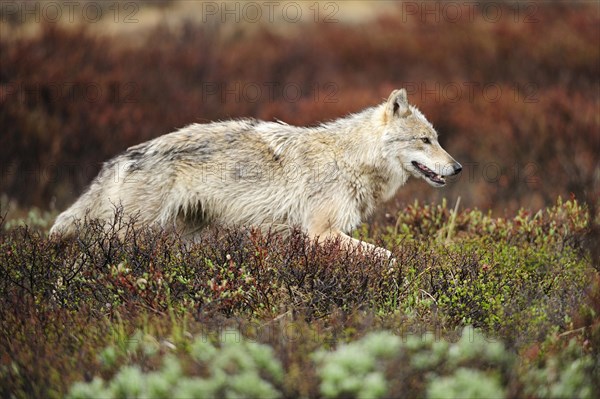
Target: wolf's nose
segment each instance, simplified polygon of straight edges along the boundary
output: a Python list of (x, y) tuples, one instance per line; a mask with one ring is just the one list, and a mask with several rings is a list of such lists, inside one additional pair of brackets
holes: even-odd
[(454, 166), (454, 175), (455, 175), (459, 174), (462, 170), (462, 165), (458, 163), (457, 162)]

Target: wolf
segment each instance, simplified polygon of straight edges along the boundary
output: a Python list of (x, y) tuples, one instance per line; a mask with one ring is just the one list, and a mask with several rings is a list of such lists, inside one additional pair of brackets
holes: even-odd
[(374, 212), (379, 204), (391, 198), (410, 176), (421, 178), (434, 187), (446, 185), (446, 177), (458, 174), (462, 168), (440, 145), (435, 129), (415, 106), (409, 105), (406, 89), (391, 91), (387, 101), (358, 113), (312, 127), (296, 127), (280, 121), (269, 122), (251, 119), (221, 121), (204, 124), (192, 124), (179, 130), (131, 147), (116, 157), (104, 163), (99, 174), (73, 205), (58, 216), (49, 234), (74, 235), (82, 219), (111, 220), (118, 206), (125, 215), (136, 218), (137, 223), (175, 230), (192, 239), (203, 228), (213, 223), (246, 227), (283, 226), (299, 228), (314, 240), (338, 239), (345, 243), (389, 256), (391, 252), (351, 237), (348, 233)]

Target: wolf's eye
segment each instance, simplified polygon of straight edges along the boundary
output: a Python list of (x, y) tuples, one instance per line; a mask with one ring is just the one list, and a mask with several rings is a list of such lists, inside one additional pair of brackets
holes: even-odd
[(425, 137), (421, 139), (423, 143), (427, 144), (431, 144), (431, 142), (429, 138), (428, 138)]

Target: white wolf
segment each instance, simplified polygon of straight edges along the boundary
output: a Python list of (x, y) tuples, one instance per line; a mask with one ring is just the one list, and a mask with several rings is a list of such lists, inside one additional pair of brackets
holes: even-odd
[[(416, 108), (408, 104), (406, 90), (393, 90), (386, 102), (358, 113), (311, 128), (297, 127), (280, 122), (267, 122), (249, 119), (190, 125), (177, 131), (132, 147), (106, 163), (85, 193), (68, 209), (58, 216), (51, 233), (76, 234), (77, 220), (88, 218), (112, 220), (116, 207), (121, 207), (125, 215), (137, 217), (138, 223), (155, 224), (193, 236), (201, 228), (213, 222), (229, 225), (260, 226), (298, 226), (313, 239), (339, 238), (344, 242), (369, 248), (373, 246), (346, 235), (374, 211), (377, 205), (391, 198), (411, 175), (422, 178), (434, 187), (445, 186), (445, 177), (461, 172), (461, 166), (439, 145), (435, 129)], [(376, 248), (382, 253), (389, 255), (387, 250)]]

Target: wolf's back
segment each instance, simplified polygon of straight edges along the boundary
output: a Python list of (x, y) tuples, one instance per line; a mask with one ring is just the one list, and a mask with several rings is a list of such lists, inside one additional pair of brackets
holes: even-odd
[(196, 194), (211, 188), (193, 184), (205, 173), (210, 177), (210, 171), (203, 169), (203, 165), (217, 165), (221, 162), (230, 161), (225, 155), (229, 148), (248, 148), (253, 143), (249, 140), (241, 141), (245, 133), (250, 132), (257, 123), (254, 119), (203, 124), (193, 124), (179, 130), (133, 146), (105, 163), (86, 191), (66, 210), (59, 215), (49, 234), (73, 235), (77, 233), (77, 226), (87, 220), (98, 220), (109, 223), (113, 219), (117, 210), (121, 210), (123, 216), (136, 218), (139, 223), (146, 224), (157, 223), (165, 228), (173, 224), (180, 210), (186, 210), (186, 200), (195, 198)]

